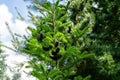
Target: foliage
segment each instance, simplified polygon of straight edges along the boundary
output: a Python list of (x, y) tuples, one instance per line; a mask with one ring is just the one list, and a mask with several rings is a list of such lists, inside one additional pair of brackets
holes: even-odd
[[(28, 68), (30, 67), (34, 69), (31, 73), (31, 74), (40, 80), (116, 80), (120, 79), (119, 74), (120, 76), (120, 70), (119, 65), (120, 67), (119, 58), (119, 52), (120, 48), (119, 43), (119, 29), (120, 23), (119, 25), (120, 17), (120, 7), (119, 5), (120, 1), (116, 0), (111, 1), (107, 0), (102, 1), (100, 0), (68, 0), (67, 4), (66, 5), (60, 4), (60, 0), (57, 0), (55, 3), (51, 4), (50, 2), (46, 1), (43, 5), (35, 4), (36, 8), (38, 8), (39, 12), (40, 12), (41, 16), (36, 18), (37, 20), (34, 21), (36, 28), (28, 27), (28, 28), (31, 32), (31, 36), (29, 36), (23, 49), (23, 51), (27, 53), (28, 54), (33, 56), (33, 60), (29, 61), (30, 66), (25, 66)], [(34, 15), (30, 17), (33, 19)]]
[[(18, 40), (18, 36), (17, 38), (11, 30), (7, 22), (6, 21), (6, 25), (8, 29), (8, 30), (10, 33), (13, 39), (11, 42), (12, 42), (13, 48), (9, 47), (5, 45), (1, 42), (0, 41), (0, 80), (20, 80), (21, 78), (21, 72), (20, 71), (23, 65), (19, 65), (19, 67), (17, 64), (17, 67), (13, 67), (9, 66), (6, 62), (6, 60), (8, 57), (8, 55), (4, 54), (6, 52), (3, 52), (3, 50), (1, 48), (2, 47), (6, 48), (15, 52), (16, 52), (20, 53), (21, 51), (21, 47), (22, 43), (23, 42), (19, 43), (21, 41)], [(6, 74), (9, 73), (10, 70), (10, 74)]]
[[(9, 77), (7, 76), (5, 72), (7, 67), (7, 64), (6, 66), (5, 61), (6, 55), (3, 54), (3, 50), (1, 49), (1, 45), (0, 46), (0, 79), (3, 80), (9, 80)], [(1, 41), (0, 43), (1, 44)]]
[(32, 4), (30, 5), (29, 5), (26, 7), (33, 10), (37, 10), (36, 6), (33, 4), (37, 4), (42, 5), (48, 0), (23, 0), (26, 2), (30, 2)]

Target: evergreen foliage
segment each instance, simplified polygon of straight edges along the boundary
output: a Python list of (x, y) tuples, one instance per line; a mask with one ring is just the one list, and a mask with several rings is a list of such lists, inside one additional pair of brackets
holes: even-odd
[(32, 19), (35, 18), (37, 19), (33, 21), (36, 27), (36, 28), (29, 27), (27, 28), (31, 31), (31, 35), (26, 42), (25, 46), (22, 50), (28, 54), (33, 56), (33, 60), (29, 61), (30, 66), (25, 66), (28, 68), (30, 67), (34, 69), (31, 73), (31, 74), (40, 80), (119, 80), (120, 70), (119, 66), (120, 66), (119, 60), (120, 56), (119, 52), (120, 48), (119, 44), (119, 35), (120, 29), (119, 31), (120, 21), (120, 7), (119, 5), (120, 1), (118, 0), (111, 0), (113, 1), (106, 0), (100, 1), (102, 0), (68, 0), (67, 4), (66, 5), (62, 4), (61, 5), (59, 0), (56, 1), (56, 2), (52, 4), (48, 1), (46, 1), (43, 5), (35, 4), (36, 8), (38, 8), (40, 13), (43, 16), (37, 17), (31, 16)]

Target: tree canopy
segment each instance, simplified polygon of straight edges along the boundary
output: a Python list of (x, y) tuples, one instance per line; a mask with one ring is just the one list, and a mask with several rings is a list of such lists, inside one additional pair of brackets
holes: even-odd
[(60, 4), (61, 0), (57, 0), (53, 3), (49, 2), (50, 1), (45, 1), (41, 6), (40, 3), (35, 3), (34, 5), (39, 11), (40, 16), (34, 16), (34, 14), (30, 13), (33, 23), (36, 27), (34, 28), (29, 26), (27, 30), (31, 31), (31, 35), (27, 37), (26, 36), (26, 41), (22, 51), (29, 55), (33, 56), (33, 59), (29, 61), (29, 65), (25, 67), (34, 69), (32, 70), (31, 74), (40, 80), (118, 80), (120, 79), (119, 74), (120, 76), (120, 62), (119, 62), (120, 55), (119, 51), (120, 49), (119, 35), (120, 31), (119, 27), (120, 25), (120, 1), (118, 0), (66, 0), (66, 4)]

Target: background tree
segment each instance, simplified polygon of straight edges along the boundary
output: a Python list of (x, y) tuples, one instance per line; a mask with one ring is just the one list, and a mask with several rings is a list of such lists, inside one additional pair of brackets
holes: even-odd
[[(96, 0), (88, 0), (84, 1), (80, 0), (75, 0), (73, 1), (71, 0), (72, 4), (72, 8), (71, 10), (73, 14), (71, 15), (75, 15), (70, 18), (74, 21), (76, 20), (77, 22), (77, 18), (76, 18), (79, 13), (85, 11), (83, 10), (88, 10), (86, 11), (95, 17), (90, 18), (94, 20), (91, 22), (92, 26), (92, 32), (89, 34), (87, 35), (90, 37), (91, 41), (91, 45), (86, 45), (83, 50), (88, 51), (95, 53), (95, 55), (96, 59), (91, 62), (93, 63), (95, 62), (94, 68), (92, 65), (92, 70), (89, 69), (86, 69), (87, 71), (86, 73), (88, 73), (94, 76), (93, 80), (94, 79), (99, 78), (96, 80), (102, 80), (106, 79), (111, 80), (115, 80), (119, 79), (118, 74), (119, 76), (119, 71), (120, 71), (118, 67), (119, 67), (119, 59), (118, 61), (119, 55), (119, 36), (119, 29), (120, 23), (119, 25), (120, 18), (119, 20), (120, 14), (119, 9), (120, 11), (120, 6), (118, 5), (120, 2), (120, 1), (116, 0), (108, 1), (110, 0), (102, 0), (104, 1)], [(86, 25), (88, 22), (84, 24)], [(86, 7), (87, 5), (88, 7), (88, 8)], [(89, 70), (91, 71), (89, 72), (88, 72)], [(89, 67), (89, 64), (88, 65)]]
[(5, 62), (6, 61), (5, 57), (6, 59), (6, 55), (3, 54), (3, 50), (1, 48), (1, 41), (0, 43), (0, 79), (3, 80), (10, 80), (10, 79), (6, 73), (7, 66)]

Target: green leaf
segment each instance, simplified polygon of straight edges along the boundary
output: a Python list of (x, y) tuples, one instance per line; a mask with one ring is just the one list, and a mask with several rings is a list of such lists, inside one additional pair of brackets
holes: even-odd
[(57, 0), (55, 4), (56, 9), (57, 8), (60, 1), (61, 0)]
[(54, 38), (59, 40), (59, 41), (67, 43), (68, 42), (64, 34), (60, 32), (58, 32), (56, 33)]
[(43, 75), (47, 77), (47, 73), (46, 64), (42, 63), (39, 65), (40, 71), (41, 71)]
[(46, 10), (51, 10), (51, 6), (52, 6), (50, 2), (45, 2), (43, 6), (44, 6), (44, 8), (48, 9)]
[(27, 65), (29, 66), (25, 66), (25, 68), (31, 68), (33, 66)]
[(64, 75), (60, 70), (56, 68), (56, 69), (51, 70), (48, 75), (51, 79), (57, 78), (63, 76)]
[(32, 32), (36, 31), (35, 30), (35, 29), (29, 26), (26, 28)]
[(68, 15), (68, 14), (63, 15), (65, 16), (60, 17), (59, 21), (60, 20), (61, 21), (65, 20), (69, 18)]
[[(44, 25), (41, 25), (42, 30), (46, 30), (44, 31), (48, 32), (52, 31), (52, 27), (47, 24), (42, 24)], [(45, 21), (47, 21), (46, 19)]]
[(69, 48), (67, 50), (68, 55), (71, 56), (77, 56), (80, 52), (78, 48), (74, 46), (69, 46)]
[(77, 55), (78, 59), (90, 58), (95, 56), (93, 55), (95, 54), (89, 53), (83, 52), (85, 53), (81, 53), (78, 57)]
[(35, 8), (36, 7), (41, 10), (44, 11), (49, 12), (47, 13), (51, 13), (50, 10), (48, 10), (44, 7), (38, 4), (35, 4)]
[(88, 30), (89, 26), (87, 26), (82, 30), (80, 32), (81, 37), (84, 33), (85, 34)]
[(80, 76), (78, 76), (73, 79), (75, 80), (82, 80), (84, 79)]
[(62, 75), (58, 75), (52, 80), (63, 80), (63, 76)]
[(37, 75), (39, 76), (39, 80), (46, 80), (46, 76), (39, 74), (41, 75)]
[(65, 27), (69, 27), (71, 23), (69, 22), (67, 22), (62, 24), (59, 26)]
[(91, 76), (89, 75), (82, 80), (90, 80), (91, 78)]

